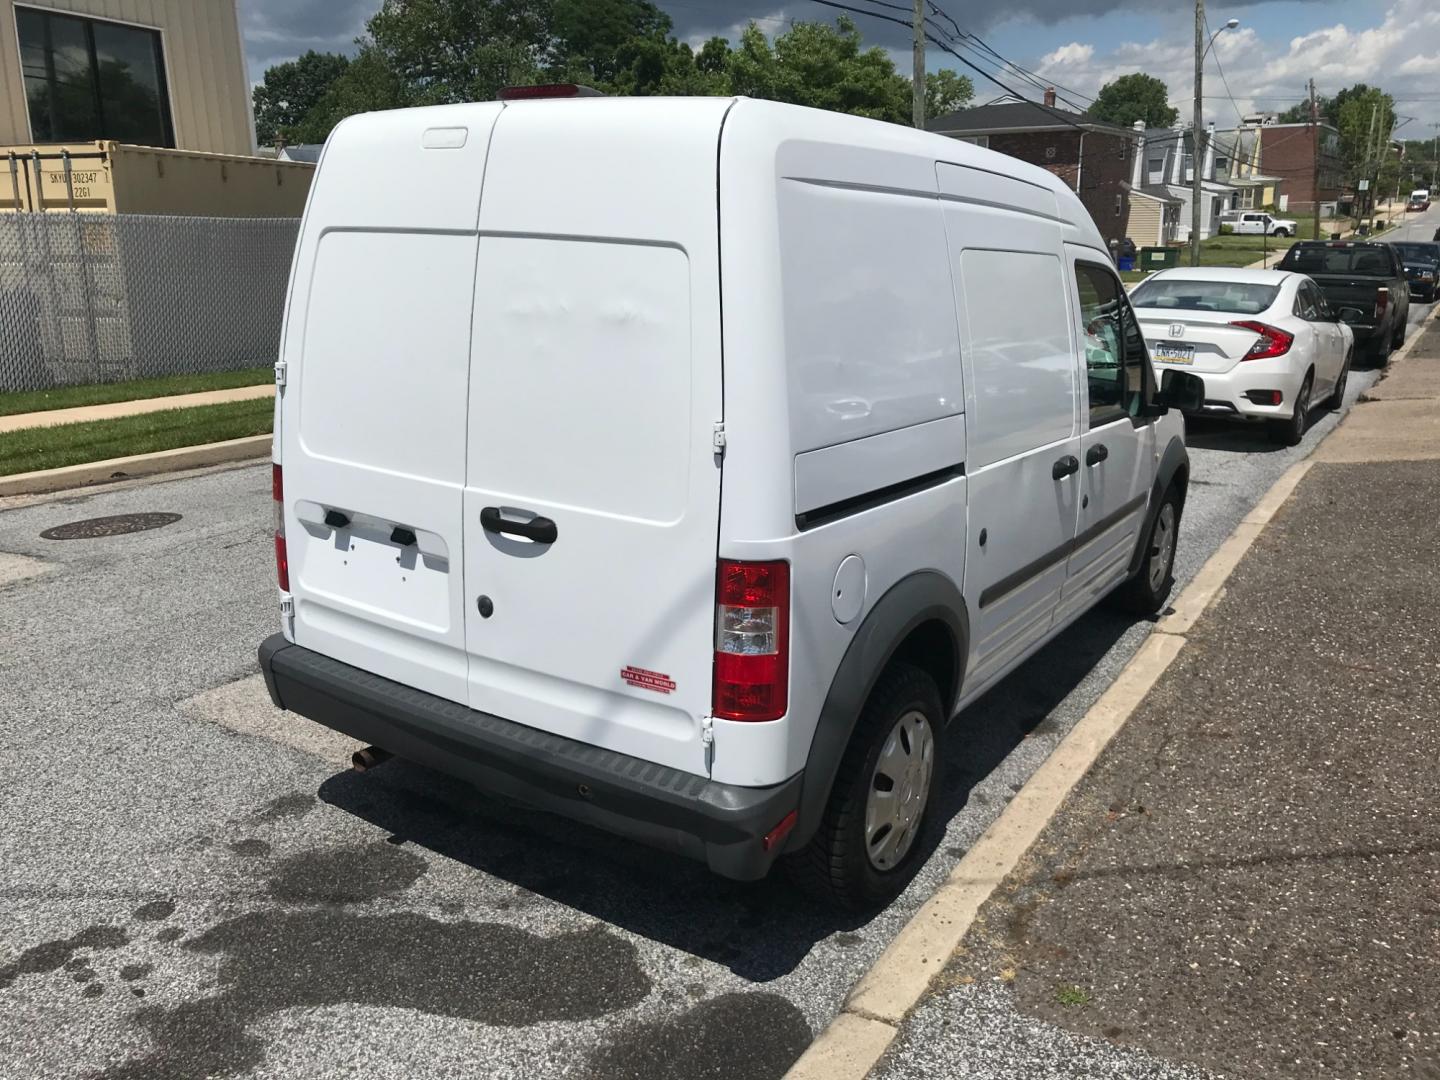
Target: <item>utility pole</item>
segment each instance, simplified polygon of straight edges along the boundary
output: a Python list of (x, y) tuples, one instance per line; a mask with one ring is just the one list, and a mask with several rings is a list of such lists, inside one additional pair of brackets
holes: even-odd
[(913, 126), (918, 129), (923, 129), (925, 125), (925, 61), (924, 0), (914, 0), (913, 27), (913, 65), (912, 102)]
[(1320, 171), (1318, 111), (1314, 79), (1310, 78), (1309, 83), (1310, 122), (1312, 137), (1312, 155), (1313, 183), (1312, 198), (1313, 220), (1313, 239), (1321, 240), (1320, 227)]
[(1192, 142), (1192, 204), (1190, 246), (1191, 250), (1191, 265), (1199, 267), (1201, 260), (1201, 246), (1200, 241), (1203, 149), (1201, 144), (1203, 63), (1207, 45), (1205, 31), (1204, 0), (1195, 0), (1195, 49)]

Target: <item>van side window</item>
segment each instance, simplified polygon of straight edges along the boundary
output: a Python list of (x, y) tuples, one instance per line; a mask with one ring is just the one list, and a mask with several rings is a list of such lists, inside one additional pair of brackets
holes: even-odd
[(1093, 428), (1138, 414), (1144, 391), (1144, 370), (1146, 354), (1143, 336), (1118, 281), (1111, 272), (1095, 264), (1077, 262), (1075, 266), (1079, 297), (1090, 405), (1089, 426)]

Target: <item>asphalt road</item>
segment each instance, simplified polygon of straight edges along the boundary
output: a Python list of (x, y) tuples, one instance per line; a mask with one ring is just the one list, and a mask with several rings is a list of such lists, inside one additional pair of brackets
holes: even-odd
[[(6, 755), (0, 814), (0, 1077), (172, 1078), (253, 1076), (746, 1078), (778, 1077), (837, 1010), (848, 988), (1112, 679), (1148, 632), (1148, 626), (1101, 610), (1089, 615), (963, 716), (949, 741), (949, 781), (938, 802), (945, 822), (923, 871), (901, 899), (871, 919), (841, 918), (813, 907), (777, 881), (748, 887), (562, 821), (500, 806), (441, 776), (397, 760), (362, 776), (337, 767), (342, 746), (270, 709), (254, 676), (254, 646), (275, 627), (268, 467), (252, 466), (0, 508), (0, 744)], [(1338, 420), (1321, 412), (1301, 448), (1275, 448), (1258, 431), (1208, 422), (1192, 431), (1193, 483), (1177, 552), (1177, 579), (1187, 580), (1274, 480)], [(83, 540), (42, 540), (41, 531), (73, 520), (140, 511), (178, 513), (182, 519), (155, 531)], [(1375, 379), (1363, 370), (1350, 379), (1349, 402)]]

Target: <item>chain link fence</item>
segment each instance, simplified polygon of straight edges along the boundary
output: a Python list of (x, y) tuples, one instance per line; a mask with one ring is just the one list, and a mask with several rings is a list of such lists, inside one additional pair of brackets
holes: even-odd
[(73, 213), (0, 213), (0, 393), (176, 374), (228, 370), (272, 364), (277, 356), (287, 282), (299, 219), (255, 219)]

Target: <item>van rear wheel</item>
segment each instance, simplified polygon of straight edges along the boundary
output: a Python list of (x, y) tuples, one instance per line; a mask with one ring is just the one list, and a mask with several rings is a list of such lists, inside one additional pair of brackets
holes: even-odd
[(849, 909), (871, 908), (887, 902), (902, 891), (920, 865), (928, 848), (921, 842), (933, 819), (934, 794), (940, 787), (943, 710), (936, 682), (928, 673), (907, 663), (893, 663), (882, 675), (867, 700), (840, 765), (822, 821), (808, 846), (783, 860), (791, 882), (820, 900)]

